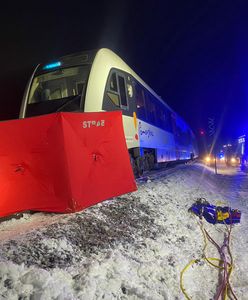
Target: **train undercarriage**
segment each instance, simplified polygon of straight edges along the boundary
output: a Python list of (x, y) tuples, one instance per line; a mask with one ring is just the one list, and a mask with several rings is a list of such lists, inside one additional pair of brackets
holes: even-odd
[(142, 176), (145, 171), (150, 171), (155, 168), (157, 164), (155, 152), (155, 149), (133, 148), (134, 149), (129, 149), (130, 160), (133, 170), (135, 177), (139, 177)]

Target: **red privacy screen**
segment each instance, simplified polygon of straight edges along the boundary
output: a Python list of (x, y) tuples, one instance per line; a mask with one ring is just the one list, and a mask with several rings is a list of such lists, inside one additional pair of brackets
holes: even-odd
[(30, 210), (56, 212), (74, 212), (115, 196), (130, 192), (137, 189), (131, 166), (124, 136), (121, 112), (102, 112), (98, 113), (58, 113), (25, 119), (0, 122), (0, 217), (21, 211)]

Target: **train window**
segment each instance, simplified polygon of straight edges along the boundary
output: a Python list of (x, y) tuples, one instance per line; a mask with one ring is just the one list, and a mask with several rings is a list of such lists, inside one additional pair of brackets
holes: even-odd
[(42, 99), (43, 101), (48, 100), (62, 98), (62, 96), (61, 89), (60, 88), (54, 89), (52, 93), (50, 93), (50, 90), (48, 93), (48, 89), (44, 89), (43, 92), (43, 96), (44, 94), (48, 96), (45, 97), (45, 99)]
[(135, 88), (136, 97), (137, 113), (138, 118), (140, 118), (142, 120), (146, 121), (147, 117), (146, 117), (145, 100), (144, 91), (138, 83), (136, 83)]
[(132, 98), (133, 96), (133, 89), (132, 85), (128, 83), (127, 85), (127, 89), (129, 98)]
[(128, 98), (133, 98), (134, 94), (134, 92), (133, 88), (134, 82), (130, 76), (126, 76), (126, 82), (127, 92)]
[(75, 95), (78, 94), (82, 94), (83, 89), (84, 85), (84, 82), (77, 82), (76, 85), (76, 89), (77, 90), (73, 91)]
[(80, 83), (84, 82), (88, 76), (89, 70), (88, 66), (80, 66), (78, 67), (73, 67), (61, 69), (53, 71), (39, 75), (34, 78), (29, 96), (28, 103), (29, 104), (37, 103), (50, 100), (60, 100), (64, 98), (71, 97), (82, 94), (82, 89), (80, 89)]
[(157, 123), (160, 128), (165, 129), (165, 121), (166, 123), (165, 113), (163, 105), (159, 102), (157, 101), (156, 109)]
[(114, 93), (108, 92), (107, 93), (107, 94), (109, 98), (116, 106), (120, 106), (120, 104), (119, 95)]
[(118, 76), (118, 81), (120, 94), (121, 106), (127, 107), (128, 105), (127, 100), (126, 89), (125, 85), (125, 81), (124, 77), (123, 77), (119, 75)]
[(166, 127), (165, 129), (170, 132), (173, 132), (172, 126), (171, 115), (170, 111), (167, 109), (165, 110), (166, 114), (165, 117), (166, 115)]
[[(117, 77), (117, 73), (115, 72), (111, 72), (111, 73), (108, 80), (108, 89), (107, 87), (106, 95), (107, 95), (109, 100), (116, 106), (120, 107), (120, 97), (118, 89)], [(113, 109), (115, 108), (113, 107), (112, 107)], [(108, 109), (109, 111), (109, 108)]]
[(116, 77), (116, 73), (115, 72), (111, 74), (110, 80), (110, 84), (109, 87), (110, 85), (110, 90), (116, 92), (116, 93), (118, 92), (117, 81)]
[(149, 92), (146, 92), (145, 96), (146, 100), (146, 106), (148, 119), (149, 123), (154, 124), (155, 126), (156, 122), (156, 110), (154, 100), (152, 96)]

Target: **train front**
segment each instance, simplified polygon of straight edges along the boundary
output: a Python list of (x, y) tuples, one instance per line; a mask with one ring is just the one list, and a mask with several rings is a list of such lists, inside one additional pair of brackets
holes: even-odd
[(63, 111), (75, 112), (78, 111), (84, 111), (84, 104), (87, 82), (93, 59), (93, 54), (83, 53), (67, 56), (53, 62), (52, 63), (39, 65), (34, 72), (30, 80), (25, 92), (20, 113), (20, 118), (35, 116), (45, 114)]

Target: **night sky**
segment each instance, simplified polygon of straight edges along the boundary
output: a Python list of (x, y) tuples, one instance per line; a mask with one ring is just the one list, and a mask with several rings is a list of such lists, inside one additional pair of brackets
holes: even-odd
[(226, 142), (244, 133), (248, 127), (248, 1), (199, 1), (130, 1), (71, 1), (61, 2), (51, 1), (25, 5), (23, 1), (16, 3), (12, 2), (0, 10), (1, 26), (1, 40), (0, 55), (2, 71), (0, 73), (0, 120), (17, 118), (25, 86), (35, 66), (39, 63), (49, 61), (65, 54), (102, 47), (108, 47), (114, 51), (149, 85), (176, 111), (185, 119), (196, 133), (203, 129), (208, 133), (208, 118), (214, 118), (216, 128), (220, 128), (220, 139)]

